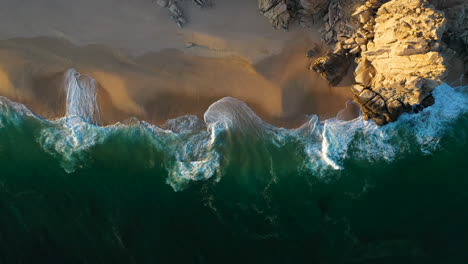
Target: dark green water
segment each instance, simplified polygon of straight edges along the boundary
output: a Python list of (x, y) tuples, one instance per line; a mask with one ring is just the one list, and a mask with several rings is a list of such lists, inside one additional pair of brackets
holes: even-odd
[[(383, 130), (363, 131), (353, 134), (346, 128), (335, 135), (332, 129), (329, 144), (340, 143), (333, 138), (342, 134), (349, 137), (347, 148), (331, 147), (329, 155), (341, 169), (334, 169), (316, 159), (301, 137), (283, 136), (281, 144), (266, 138), (273, 136), (268, 132), (264, 135), (255, 130), (221, 130), (210, 148), (200, 143), (213, 138), (213, 132), (168, 133), (149, 130), (148, 126), (138, 123), (108, 128), (74, 126), (75, 130), (64, 130), (61, 122), (52, 123), (27, 114), (25, 109), (5, 101), (1, 105), (0, 128), (0, 263), (357, 263), (361, 264), (398, 263), (468, 263), (468, 118), (464, 108), (465, 97), (458, 112), (449, 112), (454, 117), (439, 124), (442, 115), (436, 115), (437, 104), (425, 120), (428, 129), (435, 124), (447, 126), (430, 143), (430, 152), (423, 150), (429, 143), (421, 143), (411, 130), (415, 124), (408, 121)], [(213, 164), (194, 168), (204, 172), (194, 179), (177, 181), (184, 175), (175, 163), (216, 159), (214, 172), (207, 173)], [(382, 140), (392, 144), (378, 148), (377, 152), (390, 151), (392, 157), (368, 157), (375, 152), (363, 152), (363, 146), (370, 149), (376, 132), (388, 133)], [(71, 131), (77, 132), (70, 141), (60, 141)], [(193, 141), (196, 147), (192, 149), (185, 143)], [(334, 153), (344, 154), (342, 159), (335, 158)], [(198, 153), (198, 149), (217, 154)]]

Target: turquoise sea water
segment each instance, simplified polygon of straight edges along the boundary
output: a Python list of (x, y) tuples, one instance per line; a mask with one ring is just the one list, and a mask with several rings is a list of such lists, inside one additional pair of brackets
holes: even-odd
[(107, 127), (94, 126), (88, 117), (72, 115), (56, 120), (44, 120), (23, 106), (0, 96), (0, 263), (367, 263), (468, 263), (468, 89), (443, 85), (435, 89), (436, 104), (417, 114), (406, 113), (397, 121), (381, 128), (360, 118), (346, 122), (333, 119), (320, 121), (315, 117), (298, 129), (283, 129), (266, 124), (242, 102), (232, 98), (225, 98), (212, 105), (201, 120), (193, 116), (185, 116), (168, 122), (164, 129), (139, 120), (130, 120)]

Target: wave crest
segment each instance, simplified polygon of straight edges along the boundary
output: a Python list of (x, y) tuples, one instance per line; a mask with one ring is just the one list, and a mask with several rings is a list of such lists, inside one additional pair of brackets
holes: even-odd
[[(170, 174), (166, 181), (176, 190), (182, 190), (188, 187), (191, 182), (212, 179), (219, 182), (230, 161), (230, 150), (235, 149), (245, 151), (244, 155), (248, 158), (252, 151), (256, 151), (251, 143), (253, 139), (269, 146), (262, 155), (272, 155), (291, 144), (295, 145), (293, 154), (304, 157), (305, 167), (315, 175), (326, 178), (326, 171), (346, 169), (346, 162), (355, 160), (368, 162), (383, 161), (389, 162), (403, 156), (415, 153), (429, 154), (440, 146), (440, 142), (453, 128), (453, 124), (468, 113), (468, 98), (467, 87), (453, 88), (445, 84), (434, 89), (435, 104), (417, 114), (409, 113), (404, 114), (396, 121), (380, 128), (372, 121), (366, 121), (361, 117), (348, 121), (343, 121), (336, 118), (320, 121), (313, 115), (308, 122), (298, 129), (287, 129), (275, 127), (264, 122), (243, 102), (233, 98), (224, 98), (211, 105), (206, 112), (203, 121), (194, 116), (185, 116), (168, 121), (162, 128), (148, 123), (138, 121), (131, 124), (119, 123), (104, 127), (98, 126), (82, 117), (74, 115), (55, 120), (45, 120), (33, 113), (23, 105), (12, 102), (4, 97), (0, 97), (0, 129), (5, 130), (12, 126), (22, 127), (33, 122), (37, 141), (46, 152), (60, 158), (63, 169), (69, 174), (86, 167), (92, 160), (93, 149), (106, 144), (113, 138), (119, 137), (128, 143), (127, 148), (131, 150), (133, 141), (138, 140), (140, 149), (134, 151), (154, 152), (160, 155), (147, 155), (149, 167), (161, 162)], [(297, 167), (302, 164), (290, 164)]]

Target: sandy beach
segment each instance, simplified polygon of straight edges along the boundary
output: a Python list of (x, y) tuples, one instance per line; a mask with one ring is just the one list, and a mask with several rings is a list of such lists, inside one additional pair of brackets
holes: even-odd
[(49, 118), (60, 117), (64, 112), (63, 73), (69, 68), (74, 68), (97, 79), (104, 125), (134, 117), (160, 124), (170, 118), (186, 114), (194, 114), (202, 116), (210, 104), (223, 97), (230, 96), (243, 100), (266, 121), (285, 126), (295, 126), (304, 120), (305, 115), (318, 114), (324, 118), (336, 115), (351, 96), (345, 80), (342, 86), (331, 88), (316, 74), (307, 69), (310, 62), (304, 53), (316, 43), (318, 36), (317, 30), (293, 28), (288, 32), (274, 30), (265, 18), (257, 12), (255, 1), (217, 1), (215, 6), (205, 9), (196, 8), (188, 1), (181, 4), (189, 22), (186, 27), (180, 28), (170, 19), (168, 11), (149, 1), (104, 0), (97, 2), (89, 0), (78, 1), (39, 0), (29, 4), (23, 1), (5, 0), (0, 5), (0, 95), (25, 104), (39, 114)]

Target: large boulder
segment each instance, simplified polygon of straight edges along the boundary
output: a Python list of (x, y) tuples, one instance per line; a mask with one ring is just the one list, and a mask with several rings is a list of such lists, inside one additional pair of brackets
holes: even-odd
[(374, 39), (369, 41), (366, 46), (366, 51), (361, 53), (361, 58), (355, 72), (356, 84), (352, 90), (355, 95), (355, 101), (360, 104), (365, 117), (373, 119), (377, 124), (382, 125), (395, 120), (404, 112), (430, 105), (434, 102), (431, 93), (435, 87), (441, 83), (446, 74), (446, 65), (441, 51), (443, 46), (441, 40), (446, 27), (446, 21), (442, 12), (438, 11), (425, 0), (393, 0), (384, 4), (378, 9), (373, 30)]
[(328, 53), (318, 58), (311, 64), (310, 69), (318, 73), (325, 79), (326, 79), (331, 86), (334, 86), (341, 82), (343, 78), (347, 73), (350, 63), (350, 56), (343, 53), (338, 53), (328, 52)]
[(187, 22), (186, 18), (184, 16), (182, 11), (176, 3), (175, 1), (169, 0), (156, 0), (156, 4), (160, 6), (169, 10), (171, 14), (171, 17), (174, 21), (179, 27), (183, 27)]
[(303, 26), (311, 26), (317, 18), (321, 16), (328, 7), (330, 0), (258, 0), (259, 10), (270, 22), (274, 28), (279, 29), (288, 30), (290, 22), (293, 20), (299, 22)]
[(291, 16), (288, 10), (288, 7), (285, 0), (258, 0), (259, 8), (260, 12), (266, 17), (267, 17), (270, 22), (274, 28), (279, 29), (287, 30), (288, 29)]

